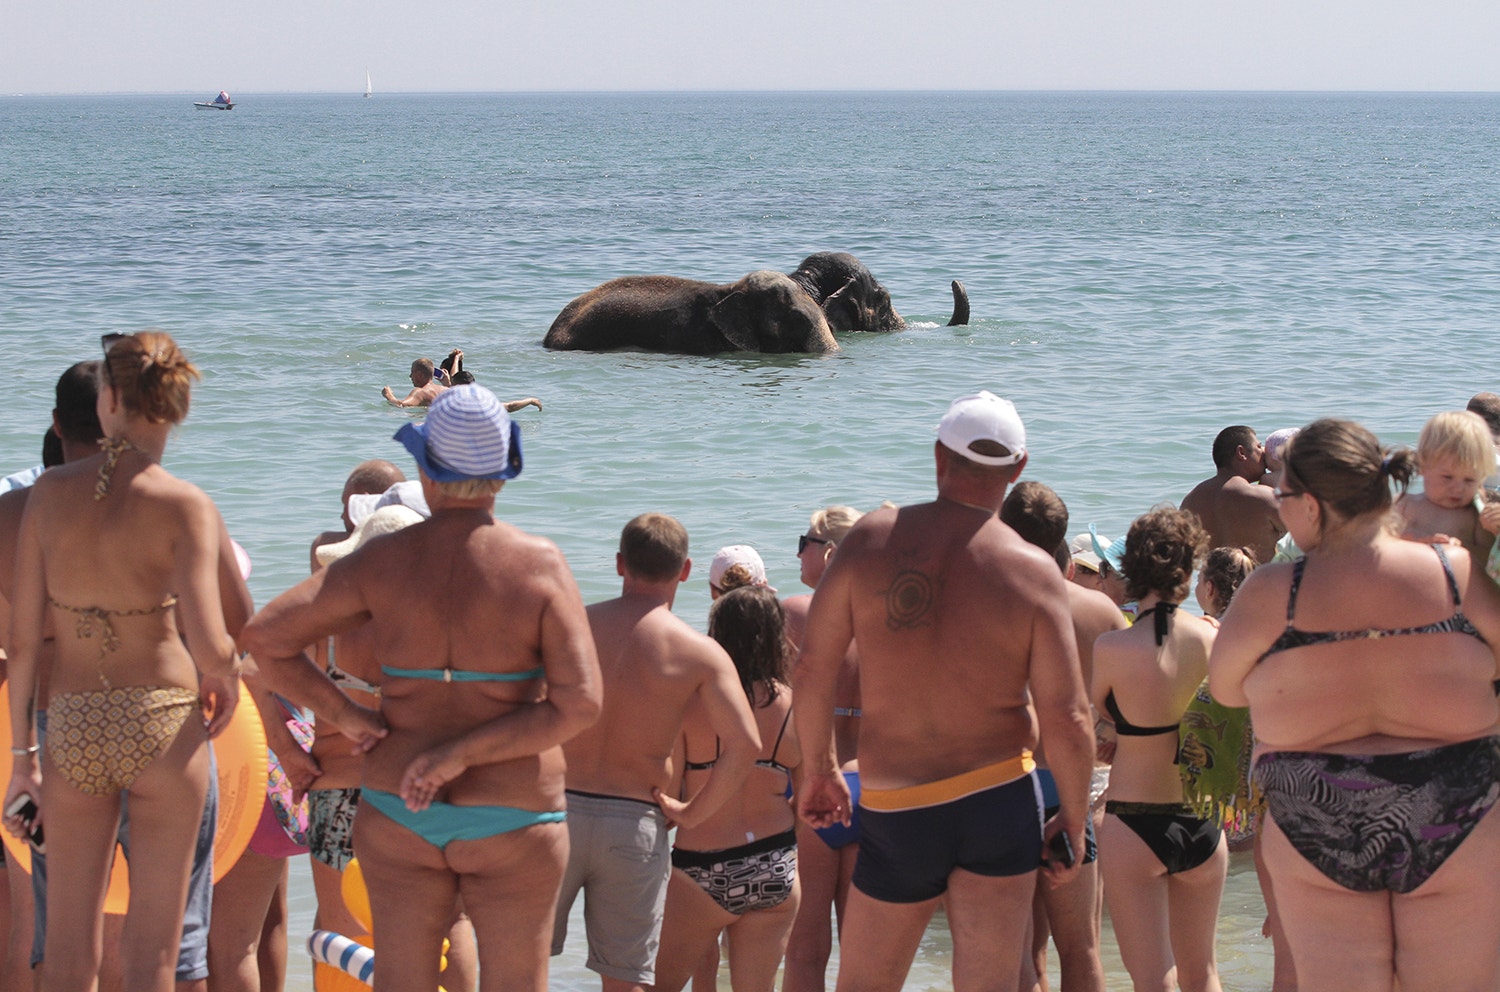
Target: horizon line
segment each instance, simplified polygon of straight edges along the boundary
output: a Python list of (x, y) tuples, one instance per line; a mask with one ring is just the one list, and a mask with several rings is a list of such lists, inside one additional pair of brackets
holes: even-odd
[[(1118, 88), (1072, 87), (883, 89), (830, 87), (786, 89), (761, 88), (697, 89), (628, 88), (614, 89), (474, 89), (393, 90), (378, 92), (377, 96), (558, 96), (741, 95), (860, 95), (990, 95), (1013, 94), (1188, 95), (1197, 94), (1250, 95), (1434, 95), (1471, 96), (1500, 94), (1500, 89), (1477, 90), (1352, 88), (1348, 89), (1268, 88)], [(193, 97), (203, 90), (121, 90), (117, 91), (73, 90), (10, 91), (0, 94), (3, 98), (48, 97)], [(366, 96), (360, 89), (307, 90), (283, 89), (240, 91), (255, 96)]]

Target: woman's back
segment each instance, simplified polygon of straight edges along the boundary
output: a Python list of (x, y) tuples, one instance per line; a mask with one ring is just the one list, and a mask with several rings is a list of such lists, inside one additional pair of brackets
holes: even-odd
[[(679, 829), (675, 846), (690, 850), (721, 850), (794, 829), (795, 817), (789, 799), (793, 770), (801, 764), (801, 750), (791, 718), (792, 697), (790, 689), (780, 685), (775, 699), (763, 706), (770, 694), (765, 683), (758, 683), (752, 705), (763, 747), (742, 788), (700, 826)], [(717, 740), (700, 711), (691, 711), (684, 725), (685, 763), (682, 782), (685, 795), (690, 795), (703, 785), (717, 752)]]
[(191, 484), (176, 479), (134, 447), (125, 446), (112, 462), (107, 454), (52, 469), (39, 480), (27, 513), (33, 515), (46, 575), (46, 588), (57, 643), (49, 687), (55, 692), (92, 690), (104, 684), (197, 686), (197, 674), (179, 636), (174, 605), (185, 583), (183, 544), (195, 540), (187, 523), (194, 514), (215, 514), (205, 495)]
[[(1102, 712), (1116, 722), (1118, 742), (1110, 777), (1110, 795), (1113, 799), (1146, 802), (1181, 802), (1182, 782), (1176, 764), (1179, 722), (1206, 675), (1208, 657), (1216, 629), (1202, 618), (1175, 610), (1173, 604), (1159, 602), (1150, 612), (1143, 611), (1132, 628), (1106, 633), (1097, 640), (1094, 651), (1096, 699)], [(1171, 613), (1161, 645), (1156, 643), (1156, 610)]]

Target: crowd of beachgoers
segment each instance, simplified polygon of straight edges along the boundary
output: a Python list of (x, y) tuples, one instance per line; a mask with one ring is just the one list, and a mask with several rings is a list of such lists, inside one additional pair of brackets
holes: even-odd
[[(1104, 990), (1100, 948), (1104, 907), (1135, 989), (1219, 990), (1214, 934), (1231, 850), (1253, 850), (1275, 948), (1274, 990), (1496, 989), (1500, 973), (1500, 549), (1500, 395), (1477, 393), (1466, 410), (1431, 413), (1415, 449), (1387, 446), (1357, 422), (1325, 418), (1267, 433), (1231, 425), (1204, 447), (1215, 471), (1174, 505), (1148, 507), (1115, 539), (1071, 523), (1063, 496), (1027, 477), (1027, 431), (1013, 404), (986, 390), (954, 399), (931, 438), (936, 498), (917, 505), (818, 509), (797, 541), (803, 593), (778, 596), (754, 547), (730, 544), (712, 556), (706, 634), (671, 613), (691, 566), (685, 527), (659, 512), (621, 522), (618, 597), (587, 605), (558, 547), (495, 516), (504, 484), (524, 469), (516, 412), (540, 400), (501, 401), (462, 370), (463, 353), (412, 363), (412, 392), (386, 401), (428, 410), (396, 433), (406, 467), (374, 450), (347, 475), (340, 523), (311, 542), (308, 578), (256, 610), (245, 582), (250, 566), (207, 495), (160, 464), (199, 372), (164, 332), (105, 336), (103, 356), (62, 373), (44, 466), (9, 478), (0, 500), (0, 562), (12, 768), (4, 799), (9, 934), (0, 989), (280, 990), (288, 973), (287, 863), (307, 855), (316, 893), (316, 988), (545, 990), (551, 956), (579, 947), (606, 990), (716, 988), (723, 967), (735, 992), (900, 989), (936, 909), (947, 914), (954, 990), (1046, 988), (1052, 947), (1063, 992)], [(253, 710), (265, 729), (267, 802), (254, 804), (243, 854), (216, 865), (221, 774), (231, 727)], [(128, 842), (129, 898), (110, 874), (117, 838)], [(580, 898), (584, 933), (567, 932)]]

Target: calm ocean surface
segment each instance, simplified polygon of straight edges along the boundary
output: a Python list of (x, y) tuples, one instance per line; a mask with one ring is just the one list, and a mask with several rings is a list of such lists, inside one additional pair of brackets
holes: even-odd
[[(1112, 537), (1155, 501), (1176, 500), (1212, 469), (1208, 448), (1218, 428), (1243, 421), (1263, 433), (1328, 414), (1359, 418), (1388, 440), (1412, 442), (1425, 417), (1500, 385), (1494, 342), (1500, 319), (1500, 95), (964, 94), (316, 96), (240, 94), (233, 113), (194, 111), (188, 97), (0, 97), (0, 331), (12, 383), (0, 433), (0, 474), (36, 464), (59, 371), (98, 352), (99, 334), (158, 326), (171, 332), (206, 373), (167, 465), (208, 490), (256, 564), (250, 585), (260, 604), (305, 576), (310, 537), (337, 524), (342, 478), (365, 457), (408, 461), (389, 436), (412, 415), (385, 406), (379, 386), (404, 388), (409, 361), (462, 347), (478, 380), (504, 397), (540, 396), (546, 409), (521, 412), (527, 471), (500, 495), (500, 515), (561, 545), (589, 602), (617, 592), (612, 553), (620, 526), (639, 511), (669, 511), (686, 523), (700, 564), (724, 543), (755, 544), (784, 595), (798, 591), (795, 542), (813, 508), (835, 501), (862, 507), (930, 498), (932, 429), (951, 398), (983, 386), (1015, 400), (1030, 429), (1030, 477), (1052, 484), (1070, 505), (1076, 532), (1092, 521)], [(757, 267), (788, 271), (813, 250), (853, 251), (883, 281), (912, 328), (896, 335), (845, 337), (843, 354), (826, 357), (547, 353), (539, 340), (571, 297), (618, 274), (663, 273), (727, 282)], [(1270, 987), (1254, 874), (1238, 862), (1226, 898), (1220, 953), (1227, 989)], [(945, 936), (935, 930), (907, 987), (948, 987)], [(557, 988), (595, 989), (576, 939), (553, 976)], [(678, 599), (678, 613), (701, 628), (707, 611), (707, 585), (698, 574)], [(951, 278), (967, 283), (973, 324), (948, 329)], [(294, 932), (310, 926), (311, 890), (297, 871)], [(309, 988), (297, 950), (289, 989)], [(1130, 987), (1114, 956), (1111, 988)]]

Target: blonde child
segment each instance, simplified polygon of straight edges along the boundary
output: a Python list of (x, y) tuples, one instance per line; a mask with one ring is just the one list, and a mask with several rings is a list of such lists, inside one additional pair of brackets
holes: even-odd
[(1481, 523), (1482, 500), (1479, 494), (1483, 480), (1495, 470), (1496, 456), (1491, 435), (1483, 419), (1467, 410), (1441, 413), (1431, 418), (1423, 427), (1417, 446), (1417, 458), (1423, 482), (1423, 493), (1403, 496), (1395, 506), (1403, 520), (1403, 535), (1418, 537), (1445, 535), (1457, 539), (1464, 547), (1484, 560), (1494, 545), (1495, 535)]

